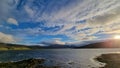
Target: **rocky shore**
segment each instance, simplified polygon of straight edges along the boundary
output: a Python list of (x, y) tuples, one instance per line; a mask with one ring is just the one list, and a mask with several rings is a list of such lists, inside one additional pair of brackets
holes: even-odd
[(44, 65), (45, 59), (36, 59), (30, 58), (32, 59), (23, 60), (16, 62), (12, 62), (0, 63), (0, 68), (61, 68), (58, 66), (46, 66)]
[(102, 68), (120, 68), (120, 53), (110, 53), (106, 54), (102, 54), (94, 59), (100, 62), (105, 63), (105, 66), (103, 67), (99, 67)]

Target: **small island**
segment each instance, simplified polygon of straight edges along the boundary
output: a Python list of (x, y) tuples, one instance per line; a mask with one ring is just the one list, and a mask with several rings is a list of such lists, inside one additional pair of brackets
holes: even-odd
[(102, 54), (99, 56), (95, 58), (95, 60), (106, 64), (105, 65), (104, 67), (99, 67), (102, 68), (120, 68), (120, 53), (109, 53), (107, 54)]

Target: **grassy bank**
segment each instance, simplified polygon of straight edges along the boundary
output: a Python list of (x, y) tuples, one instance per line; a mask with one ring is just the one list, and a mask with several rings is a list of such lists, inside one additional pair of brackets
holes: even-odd
[(18, 45), (11, 45), (0, 43), (0, 50), (30, 50), (32, 48), (26, 47), (28, 46)]

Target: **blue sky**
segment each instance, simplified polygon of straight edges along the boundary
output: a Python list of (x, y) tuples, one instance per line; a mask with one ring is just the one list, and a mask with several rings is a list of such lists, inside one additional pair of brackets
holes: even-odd
[(57, 44), (61, 44), (72, 43), (87, 41), (102, 40), (111, 38), (115, 35), (119, 35), (120, 33), (120, 0), (103, 0), (105, 1), (97, 0), (1, 0), (0, 3), (0, 42), (9, 43), (29, 44), (42, 44), (42, 42), (49, 42)]

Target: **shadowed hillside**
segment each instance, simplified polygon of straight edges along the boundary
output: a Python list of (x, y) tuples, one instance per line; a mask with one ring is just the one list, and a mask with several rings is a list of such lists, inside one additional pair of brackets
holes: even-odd
[(66, 48), (77, 48), (75, 49), (80, 48), (80, 49), (83, 48), (120, 48), (120, 40), (109, 40), (101, 42), (100, 42), (88, 44), (89, 45), (84, 45), (80, 46), (82, 45), (76, 46), (74, 44), (72, 45), (64, 45), (54, 44), (47, 46), (34, 45), (30, 46), (15, 44), (10, 44), (0, 43), (0, 50), (25, 50), (38, 49), (53, 49)]
[(54, 44), (56, 45), (45, 46), (35, 45), (29, 46), (16, 44), (10, 44), (0, 43), (0, 50), (26, 50), (39, 49), (50, 49), (63, 48), (71, 48), (68, 46), (63, 45), (65, 46), (61, 45)]
[(74, 48), (120, 48), (120, 40), (106, 40), (106, 41), (94, 43), (82, 46), (76, 47)]

